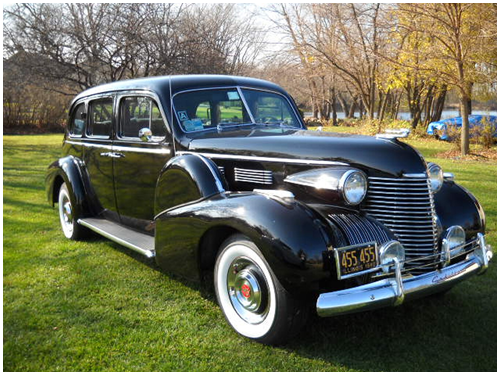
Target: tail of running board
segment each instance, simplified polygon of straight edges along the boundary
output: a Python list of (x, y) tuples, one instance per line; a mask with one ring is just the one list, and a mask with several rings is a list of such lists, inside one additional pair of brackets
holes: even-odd
[(150, 259), (155, 256), (154, 243), (154, 237), (141, 233), (108, 220), (99, 218), (87, 218), (83, 219), (79, 219), (78, 223), (103, 236), (132, 250), (142, 254)]

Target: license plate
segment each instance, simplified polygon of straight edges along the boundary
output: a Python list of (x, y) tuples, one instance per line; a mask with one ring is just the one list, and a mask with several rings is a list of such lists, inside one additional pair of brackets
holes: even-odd
[(372, 243), (367, 243), (339, 248), (334, 248), (338, 278), (341, 279), (355, 276), (361, 273), (367, 273), (371, 269), (377, 267), (379, 263), (377, 244), (374, 242)]

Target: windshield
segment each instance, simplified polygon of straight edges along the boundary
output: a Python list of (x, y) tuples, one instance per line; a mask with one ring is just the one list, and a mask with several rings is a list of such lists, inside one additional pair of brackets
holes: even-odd
[[(182, 128), (185, 132), (195, 132), (220, 127), (257, 124), (274, 124), (301, 128), (300, 123), (286, 98), (278, 94), (248, 89), (238, 91), (235, 87), (226, 89), (214, 89), (200, 90), (177, 94), (173, 100), (176, 115)], [(240, 96), (240, 91), (244, 97)]]

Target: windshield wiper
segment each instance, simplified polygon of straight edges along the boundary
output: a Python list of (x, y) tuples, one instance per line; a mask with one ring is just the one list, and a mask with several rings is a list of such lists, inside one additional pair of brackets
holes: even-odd
[(230, 122), (226, 123), (218, 123), (216, 127), (218, 131), (221, 131), (225, 129), (237, 127), (252, 125), (255, 125), (252, 123), (241, 123), (233, 122)]

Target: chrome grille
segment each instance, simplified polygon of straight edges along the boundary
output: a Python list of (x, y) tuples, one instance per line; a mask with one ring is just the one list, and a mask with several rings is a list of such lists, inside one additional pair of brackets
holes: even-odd
[(238, 182), (243, 182), (259, 184), (268, 185), (273, 185), (273, 176), (271, 171), (235, 168), (234, 171), (234, 180)]
[(406, 260), (404, 268), (408, 270), (415, 269), (425, 272), (435, 269), (439, 262), (438, 247), (438, 241), (434, 201), (430, 188), (430, 181), (425, 178), (393, 178), (369, 177), (369, 186), (363, 209), (366, 213), (374, 217), (391, 230), (406, 249)]
[(368, 219), (368, 218), (353, 214), (332, 214), (328, 216), (341, 230), (345, 235), (349, 245), (352, 245), (375, 241), (379, 244), (385, 243), (391, 239), (384, 229), (378, 224)]

